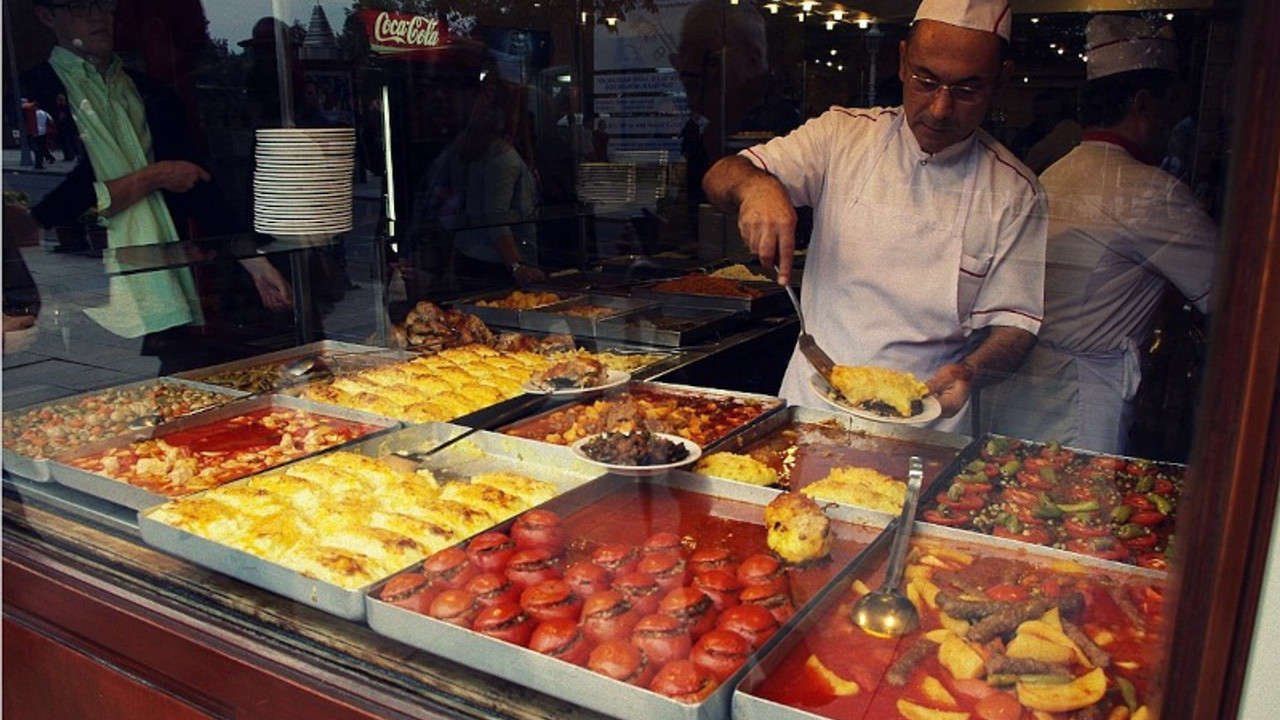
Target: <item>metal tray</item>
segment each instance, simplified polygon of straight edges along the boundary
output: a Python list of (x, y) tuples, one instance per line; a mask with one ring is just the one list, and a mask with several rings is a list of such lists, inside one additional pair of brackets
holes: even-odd
[(618, 295), (627, 295), (632, 281), (615, 273), (571, 270), (562, 274), (553, 274), (533, 287), (559, 293), (606, 293)]
[[(855, 578), (874, 588), (878, 585), (887, 556), (888, 542), (881, 542), (850, 564), (831, 585), (838, 591), (827, 593), (820, 602), (813, 603), (806, 615), (797, 622), (790, 633), (771, 648), (754, 667), (744, 674), (734, 693), (732, 701), (732, 717), (737, 720), (826, 720), (829, 716), (763, 698), (752, 693), (783, 661), (845, 596), (845, 590)], [(978, 552), (984, 549), (1045, 567), (1050, 573), (1055, 562), (1072, 561), (1125, 581), (1162, 582), (1164, 574), (1073, 554), (1047, 547), (1029, 546), (1019, 542), (916, 522), (913, 529), (914, 537), (925, 537), (946, 541), (948, 546)], [(861, 693), (873, 692), (874, 688), (863, 687)]]
[(631, 281), (672, 278), (693, 272), (704, 271), (708, 262), (695, 258), (672, 257), (659, 255), (642, 255), (632, 254), (614, 257), (602, 260), (595, 266), (602, 272), (623, 277)]
[(96, 497), (138, 510), (164, 503), (172, 498), (102, 475), (77, 468), (67, 463), (71, 460), (143, 440), (162, 437), (176, 432), (210, 425), (234, 417), (267, 408), (276, 407), (304, 411), (374, 426), (383, 430), (400, 426), (399, 422), (379, 415), (330, 405), (323, 405), (306, 400), (282, 395), (248, 397), (207, 411), (168, 422), (156, 427), (140, 430), (83, 446), (74, 452), (58, 456), (50, 462), (51, 475), (56, 482)]
[[(638, 312), (659, 307), (657, 302), (602, 294), (592, 294), (542, 309), (521, 311), (518, 322), (522, 330), (551, 333), (565, 333), (577, 336), (594, 337), (598, 335), (600, 327), (608, 321), (628, 317)], [(616, 312), (602, 317), (587, 317), (565, 314), (565, 310), (587, 305), (611, 308)]]
[[(726, 401), (737, 401), (759, 403), (764, 409), (761, 415), (718, 438), (702, 448), (704, 453), (712, 451), (727, 443), (756, 423), (762, 422), (768, 417), (786, 407), (785, 402), (778, 397), (758, 394), (722, 391), (678, 384), (654, 382), (632, 382), (607, 392), (606, 394), (629, 392), (638, 389), (646, 389), (671, 395), (678, 395), (694, 397), (702, 399), (709, 398)], [(596, 401), (596, 396), (588, 396), (584, 399), (529, 416), (524, 419), (499, 428), (501, 432), (509, 433), (529, 424), (533, 424), (554, 413), (562, 412), (566, 406)]]
[[(867, 467), (893, 477), (905, 478), (908, 459), (915, 454), (924, 460), (925, 477), (922, 497), (932, 497), (928, 490), (940, 479), (952, 477), (960, 466), (960, 456), (971, 444), (970, 437), (913, 426), (881, 423), (839, 412), (796, 406), (790, 406), (751, 425), (729, 441), (718, 446), (717, 450), (743, 454), (780, 452), (788, 455), (788, 466), (784, 486), (796, 491), (823, 477), (834, 467)], [(781, 436), (784, 432), (798, 432), (794, 443)]]
[[(1173, 490), (1162, 493), (1173, 508), (1164, 520), (1151, 526), (1151, 531), (1157, 536), (1156, 545), (1145, 549), (1135, 548), (1128, 551), (1128, 558), (1119, 560), (1133, 565), (1150, 555), (1161, 554), (1172, 536), (1178, 508), (1185, 485), (1186, 465), (1172, 462), (1152, 461), (1061, 446), (1061, 451), (1068, 451), (1078, 460), (1072, 465), (1085, 464), (1095, 459), (1102, 459), (1149, 465), (1164, 473), (1173, 484)], [(969, 444), (952, 465), (949, 473), (939, 479), (938, 486), (945, 490), (970, 462), (981, 459), (984, 447), (993, 440), (1010, 440), (1020, 442), (1032, 449), (1043, 449), (1048, 443), (986, 433)], [(1133, 488), (1120, 483), (1120, 478), (1134, 478), (1133, 473), (1113, 471), (1110, 477), (1103, 476), (1090, 481), (1114, 490), (1116, 492), (1092, 493), (1089, 499), (1100, 500), (1102, 507), (1097, 511), (1110, 517), (1107, 496), (1125, 497), (1133, 493)], [(1070, 485), (1075, 473), (1061, 469), (1055, 469), (1055, 478), (1042, 488), (1031, 487), (1032, 492), (1054, 496), (1058, 489)], [(989, 505), (999, 503), (1007, 489), (1006, 484), (997, 480), (992, 488), (980, 494)], [(1056, 526), (1051, 528), (1050, 542), (1062, 541), (1069, 544), (1073, 539), (1061, 520), (1052, 521), (1064, 526), (1060, 533)], [(933, 495), (922, 496), (918, 518), (923, 519), (926, 511), (936, 508)], [(979, 528), (968, 522), (957, 527), (976, 533), (992, 534), (993, 528)], [(1037, 544), (1039, 539), (1027, 539), (1027, 544)], [(1117, 536), (1111, 535), (1115, 543), (1124, 544)], [(1070, 516), (1070, 512), (1060, 515), (1063, 521)], [(1124, 507), (1124, 503), (1115, 503), (1114, 508)], [(1144, 490), (1136, 494), (1149, 494)], [(1156, 561), (1163, 562), (1162, 556)]]
[[(597, 325), (596, 335), (600, 337), (657, 346), (678, 347), (697, 343), (720, 331), (735, 326), (745, 318), (739, 310), (719, 310), (669, 305), (661, 305), (653, 309), (603, 320)], [(647, 318), (663, 319), (668, 318), (687, 320), (689, 327), (665, 329), (651, 324), (646, 325), (633, 322)]]
[[(211, 384), (223, 385), (213, 382), (220, 375), (262, 367), (271, 375), (273, 382), (270, 387), (255, 387), (241, 388), (225, 385), (241, 391), (259, 394), (268, 394), (332, 377), (332, 370), (343, 371), (360, 369), (412, 359), (416, 353), (375, 346), (328, 340), (324, 340), (291, 348), (176, 374), (175, 377)], [(317, 370), (297, 378), (286, 377), (276, 372), (269, 372), (272, 365), (276, 371), (292, 363), (307, 358), (314, 358), (324, 363), (330, 370)]]
[[(349, 620), (358, 621), (365, 619), (365, 588), (347, 589), (305, 576), (298, 572), (239, 550), (153, 520), (144, 511), (138, 514), (138, 525), (144, 540), (158, 549), (301, 603)], [(488, 433), (479, 432), (426, 459), (423, 464), (442, 480), (464, 478), (486, 472), (510, 471), (554, 483), (562, 493), (588, 483), (601, 473), (598, 468), (577, 458), (565, 448)], [(342, 449), (373, 457), (383, 457), (402, 451), (413, 452), (427, 450), (465, 431), (463, 427), (448, 423), (433, 423), (398, 430), (353, 443)]]
[(758, 317), (777, 313), (790, 307), (790, 302), (783, 288), (775, 283), (767, 282), (736, 281), (747, 287), (762, 291), (760, 297), (735, 297), (688, 293), (679, 293), (658, 291), (654, 288), (661, 280), (632, 287), (632, 296), (656, 300), (669, 307), (674, 306), (703, 309), (737, 311), (754, 317)]
[[(156, 386), (166, 383), (188, 387), (224, 398), (223, 403), (242, 397), (245, 393), (222, 387), (174, 377), (166, 377), (141, 381), (83, 393), (42, 404), (4, 412), (5, 421), (22, 416), (38, 408), (48, 408), (56, 412), (59, 408), (77, 404), (85, 400), (102, 395), (107, 392), (129, 392), (135, 389)], [(3, 449), (3, 470), (17, 476), (37, 482), (52, 482), (49, 458), (33, 458), (6, 446)], [(154, 413), (155, 407), (143, 407), (139, 413), (123, 406), (125, 416), (112, 434), (93, 442), (98, 443), (104, 439), (134, 432), (126, 427), (128, 423), (141, 417)], [(195, 412), (202, 412), (220, 405), (216, 403)], [(75, 448), (68, 448), (57, 454), (63, 454)]]
[[(882, 541), (887, 516), (841, 508), (829, 511), (836, 533), (851, 555), (826, 566), (830, 573), (810, 595), (786, 624), (703, 702), (695, 704), (682, 703), (531, 650), (377, 600), (379, 584), (369, 588), (367, 622), (378, 633), (529, 688), (625, 720), (727, 720), (734, 686), (753, 663), (784, 637), (812, 604), (830, 592), (843, 566)], [(763, 525), (763, 508), (778, 492), (674, 471), (648, 480), (608, 475), (543, 505), (564, 517), (574, 547), (587, 542), (626, 542), (658, 531), (671, 530), (686, 534), (676, 513), (636, 517), (623, 528), (591, 518), (593, 512), (623, 513), (630, 502), (644, 502), (631, 494), (644, 487), (656, 494), (669, 487), (709, 497), (709, 514), (682, 518), (694, 528), (705, 527), (707, 518), (722, 518)], [(590, 528), (584, 536), (574, 528)]]
[[(510, 296), (515, 290), (508, 289), (486, 293), (447, 303), (449, 308), (476, 316), (487, 324), (519, 329), (521, 315), (528, 310), (499, 307), (480, 306), (476, 303), (481, 301), (500, 300)], [(544, 311), (566, 306), (570, 303), (580, 301), (584, 296), (579, 293), (566, 293), (562, 291), (551, 291), (560, 297), (559, 301), (531, 309)]]

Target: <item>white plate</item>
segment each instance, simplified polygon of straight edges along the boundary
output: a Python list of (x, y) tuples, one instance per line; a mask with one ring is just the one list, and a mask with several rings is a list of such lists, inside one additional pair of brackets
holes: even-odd
[(837, 396), (824, 379), (815, 373), (811, 377), (811, 386), (827, 404), (837, 409), (862, 418), (884, 423), (910, 425), (918, 425), (930, 422), (941, 416), (941, 404), (935, 396), (927, 395), (922, 400), (923, 409), (921, 413), (907, 418), (884, 415), (848, 404)]
[(596, 392), (622, 385), (630, 381), (631, 374), (625, 371), (609, 369), (605, 380), (602, 384), (587, 388), (567, 388), (551, 391), (544, 390), (533, 384), (531, 380), (527, 380), (522, 384), (522, 388), (526, 393), (535, 394), (545, 394), (554, 397), (574, 397)]
[(691, 465), (699, 459), (702, 453), (700, 446), (690, 440), (678, 436), (660, 433), (653, 433), (655, 437), (663, 438), (682, 445), (688, 450), (688, 457), (681, 462), (657, 465), (615, 465), (598, 461), (590, 457), (582, 450), (582, 446), (600, 435), (592, 435), (574, 442), (570, 447), (576, 455), (593, 464), (618, 474), (634, 476), (644, 476), (661, 474), (669, 470)]

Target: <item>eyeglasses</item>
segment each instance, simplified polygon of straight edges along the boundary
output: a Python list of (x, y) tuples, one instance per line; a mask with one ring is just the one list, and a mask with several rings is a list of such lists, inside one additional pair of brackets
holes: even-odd
[(985, 97), (985, 91), (981, 89), (963, 85), (947, 84), (932, 78), (922, 76), (912, 72), (909, 76), (912, 89), (918, 93), (931, 96), (941, 91), (946, 91), (951, 98), (957, 103), (972, 104), (980, 102)]
[(74, 0), (70, 2), (54, 3), (49, 3), (48, 7), (59, 10), (64, 10), (72, 14), (81, 16), (88, 15), (91, 11), (95, 9), (103, 13), (111, 13), (115, 11), (117, 6), (118, 0)]

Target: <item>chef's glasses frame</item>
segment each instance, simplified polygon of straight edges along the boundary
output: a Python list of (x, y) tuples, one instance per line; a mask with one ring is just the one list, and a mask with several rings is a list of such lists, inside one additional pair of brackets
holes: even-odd
[(908, 64), (910, 88), (919, 94), (933, 96), (942, 91), (947, 92), (951, 99), (958, 103), (967, 104), (975, 104), (981, 102), (986, 96), (986, 90), (965, 85), (944, 83), (936, 79), (920, 75)]

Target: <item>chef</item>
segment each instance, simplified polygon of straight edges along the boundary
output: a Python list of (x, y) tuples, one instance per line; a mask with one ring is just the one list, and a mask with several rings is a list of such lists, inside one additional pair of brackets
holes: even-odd
[(1158, 29), (1144, 19), (1115, 14), (1095, 16), (1086, 26), (1087, 78), (1082, 94), (1083, 142), (1042, 174), (1049, 204), (1045, 313), (1039, 341), (1015, 376), (982, 391), (983, 425), (993, 431), (1034, 439), (1054, 439), (1076, 447), (1108, 453), (1125, 453), (1140, 376), (1140, 348), (1148, 342), (1166, 289), (1170, 283), (1203, 313), (1208, 307), (1218, 231), (1187, 185), (1158, 167), (1173, 129), (1184, 113), (1174, 38), (1167, 28)]
[[(748, 248), (766, 265), (778, 263), (780, 283), (789, 282), (794, 248), (795, 206), (812, 206), (816, 217), (802, 287), (802, 304), (811, 335), (840, 365), (871, 365), (915, 373), (941, 402), (942, 416), (934, 428), (971, 434), (969, 396), (976, 377), (1011, 372), (1034, 343), (1042, 312), (1045, 228), (1043, 192), (1032, 173), (979, 126), (1013, 70), (1007, 56), (1011, 21), (1008, 0), (923, 0), (906, 41), (900, 43), (899, 75), (904, 85), (903, 106), (862, 109), (835, 107), (788, 135), (720, 160), (705, 177), (704, 190), (722, 212), (739, 212), (739, 229)], [(792, 357), (779, 393), (790, 402), (808, 406), (823, 405), (811, 382), (812, 370), (797, 349)]]

